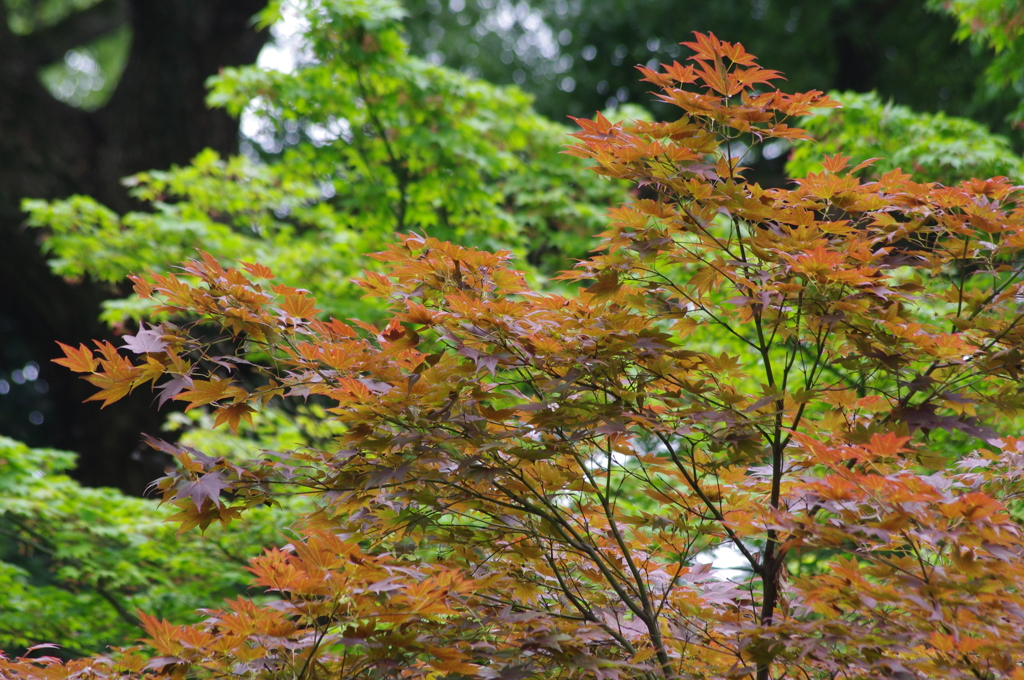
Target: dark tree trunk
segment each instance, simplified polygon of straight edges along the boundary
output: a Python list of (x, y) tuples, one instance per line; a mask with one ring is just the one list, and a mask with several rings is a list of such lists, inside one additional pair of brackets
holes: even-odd
[[(77, 478), (85, 484), (114, 486), (138, 494), (160, 471), (160, 464), (140, 447), (140, 432), (159, 433), (162, 416), (155, 412), (151, 395), (143, 392), (101, 411), (96, 403), (82, 404), (90, 387), (50, 361), (57, 355), (56, 340), (72, 344), (110, 335), (98, 322), (99, 303), (111, 294), (105, 286), (91, 282), (69, 283), (51, 275), (38, 248), (43, 234), (24, 228), (24, 216), (18, 207), (22, 198), (58, 198), (85, 193), (120, 211), (135, 208), (122, 187), (120, 178), (138, 171), (186, 163), (205, 146), (227, 154), (237, 149), (237, 123), (220, 110), (209, 110), (205, 104), (205, 80), (224, 66), (253, 62), (267, 36), (252, 29), (251, 18), (267, 0), (107, 0), (38, 35), (18, 36), (9, 32), (4, 3), (0, 0), (0, 244), (0, 349), (4, 362), (34, 360), (48, 385), (45, 422), (29, 429), (26, 438), (31, 445), (64, 448), (81, 453)], [(39, 82), (36, 69), (69, 49), (125, 21), (129, 22), (134, 36), (126, 69), (109, 103), (95, 112), (85, 112), (56, 101)]]

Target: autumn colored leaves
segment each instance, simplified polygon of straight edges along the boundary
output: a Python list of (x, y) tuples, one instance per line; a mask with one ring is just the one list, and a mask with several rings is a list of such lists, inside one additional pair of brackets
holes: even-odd
[[(388, 299), (394, 315), (383, 326), (321, 318), (304, 291), (270, 284), (271, 272), (257, 264), (229, 270), (203, 254), (174, 275), (135, 278), (137, 291), (158, 301), (162, 321), (127, 338), (125, 346), (67, 347), (59, 363), (86, 375), (105, 406), (146, 383), (236, 429), (284, 400), (319, 399), (345, 431), (333, 446), (258, 452), (241, 464), (158, 442), (182, 464), (156, 485), (185, 527), (232, 520), (247, 508), (291, 493), (314, 496), (318, 509), (298, 519), (305, 538), (253, 561), (254, 585), (278, 600), (230, 603), (193, 627), (146, 620), (156, 658), (138, 662), (138, 651), (90, 667), (98, 677), (149, 671), (165, 678), (187, 673), (260, 677), (744, 677), (1023, 677), (1024, 557), (1019, 500), (1024, 465), (1016, 438), (1024, 348), (1023, 228), (1018, 188), (1003, 177), (952, 187), (919, 183), (898, 170), (866, 183), (838, 156), (790, 189), (765, 189), (745, 178), (742, 154), (765, 139), (802, 137), (793, 120), (833, 103), (817, 92), (786, 96), (768, 86), (779, 74), (762, 69), (741, 47), (698, 34), (691, 64), (640, 70), (682, 114), (667, 123), (584, 121), (569, 153), (593, 161), (596, 172), (644, 186), (644, 198), (613, 209), (595, 255), (559, 277), (576, 295), (532, 291), (504, 253), (490, 254), (414, 234), (400, 236), (359, 283), (368, 294)], [(72, 666), (3, 662), (16, 677), (69, 677)], [(746, 564), (728, 581), (702, 563), (726, 549)]]

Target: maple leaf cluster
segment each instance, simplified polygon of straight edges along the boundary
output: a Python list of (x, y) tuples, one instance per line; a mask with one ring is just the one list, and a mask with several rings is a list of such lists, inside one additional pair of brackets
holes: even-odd
[[(66, 664), (47, 659), (0, 662), (8, 677), (501, 678), (560, 677), (637, 678), (1024, 678), (1024, 542), (1021, 535), (1024, 440), (1013, 437), (1024, 402), (1019, 384), (1024, 361), (1024, 220), (1019, 189), (1004, 178), (972, 180), (955, 187), (919, 183), (897, 170), (865, 183), (837, 156), (791, 188), (769, 190), (747, 180), (735, 149), (766, 140), (801, 136), (792, 119), (833, 103), (818, 92), (787, 96), (767, 87), (779, 74), (759, 68), (743, 47), (698, 34), (690, 64), (640, 70), (682, 114), (670, 123), (583, 121), (571, 154), (592, 160), (598, 173), (637, 182), (648, 197), (615, 208), (595, 255), (560, 276), (578, 295), (531, 291), (506, 252), (488, 253), (409, 233), (375, 256), (385, 268), (358, 281), (367, 294), (387, 300), (394, 314), (384, 327), (320, 318), (307, 292), (274, 284), (265, 266), (226, 269), (208, 255), (186, 263), (179, 274), (135, 278), (137, 293), (157, 299), (174, 321), (142, 330), (123, 347), (65, 348), (64, 364), (97, 386), (105, 405), (146, 383), (234, 428), (280, 399), (319, 399), (345, 431), (333, 448), (261, 453), (242, 463), (155, 441), (181, 464), (155, 485), (185, 528), (230, 521), (248, 508), (294, 492), (316, 497), (319, 510), (299, 519), (303, 539), (253, 560), (254, 585), (279, 598), (263, 604), (240, 598), (189, 627), (145, 618), (150, 647)], [(727, 578), (708, 561), (725, 549), (744, 563)]]

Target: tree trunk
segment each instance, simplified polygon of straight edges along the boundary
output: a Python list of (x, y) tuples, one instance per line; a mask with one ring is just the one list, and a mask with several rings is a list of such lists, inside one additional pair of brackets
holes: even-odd
[[(237, 150), (237, 121), (205, 105), (205, 80), (222, 67), (252, 62), (268, 36), (252, 29), (251, 18), (267, 0), (107, 0), (41, 33), (18, 37), (9, 31), (4, 3), (0, 0), (0, 237), (4, 246), (0, 251), (0, 364), (6, 373), (33, 360), (50, 389), (29, 406), (45, 417), (41, 425), (26, 424), (15, 392), (0, 397), (0, 429), (33, 445), (63, 448), (81, 453), (77, 479), (89, 485), (113, 485), (131, 493), (141, 493), (164, 464), (140, 446), (140, 432), (158, 434), (163, 417), (155, 411), (151, 395), (143, 392), (101, 411), (96, 403), (82, 404), (92, 389), (69, 372), (50, 363), (57, 354), (56, 340), (73, 344), (111, 335), (98, 323), (99, 303), (112, 294), (108, 286), (91, 282), (69, 283), (51, 275), (38, 248), (44, 233), (26, 229), (19, 205), (22, 198), (58, 199), (74, 194), (89, 194), (118, 211), (137, 209), (122, 187), (120, 178), (139, 171), (185, 163), (206, 146), (226, 154)], [(38, 81), (37, 69), (56, 55), (127, 20), (133, 35), (127, 66), (109, 103), (95, 112), (81, 111), (55, 100)]]

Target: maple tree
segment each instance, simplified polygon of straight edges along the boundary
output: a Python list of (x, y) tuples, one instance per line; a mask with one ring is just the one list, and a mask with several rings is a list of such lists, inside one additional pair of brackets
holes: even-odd
[[(104, 406), (147, 384), (237, 430), (275, 400), (307, 400), (323, 406), (343, 431), (332, 446), (266, 450), (244, 462), (155, 441), (181, 464), (155, 484), (184, 530), (232, 520), (248, 510), (296, 493), (314, 497), (319, 507), (296, 520), (301, 538), (252, 560), (253, 584), (280, 598), (263, 604), (239, 597), (191, 626), (144, 617), (149, 645), (67, 664), (49, 659), (0, 660), (0, 672), (14, 678), (124, 677), (455, 678), (595, 677), (1024, 678), (1024, 548), (1020, 528), (1024, 440), (1013, 436), (1022, 405), (1024, 216), (1017, 187), (1003, 177), (953, 185), (919, 183), (897, 169), (866, 182), (838, 155), (788, 189), (765, 189), (744, 179), (738, 147), (805, 136), (792, 119), (834, 103), (819, 92), (786, 95), (769, 87), (779, 74), (759, 67), (740, 45), (697, 34), (690, 63), (640, 71), (682, 115), (669, 123), (583, 120), (569, 153), (591, 160), (599, 174), (635, 182), (646, 197), (617, 207), (594, 255), (560, 276), (577, 295), (532, 291), (506, 251), (492, 253), (409, 233), (374, 256), (382, 266), (358, 281), (366, 294), (389, 303), (392, 316), (379, 325), (320, 317), (309, 292), (274, 282), (272, 270), (255, 262), (227, 268), (205, 252), (175, 272), (133, 277), (138, 295), (155, 300), (164, 320), (115, 345), (67, 347), (60, 363), (86, 376)], [(706, 561), (722, 548), (739, 554), (746, 565), (727, 580)]]

